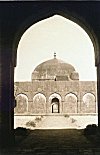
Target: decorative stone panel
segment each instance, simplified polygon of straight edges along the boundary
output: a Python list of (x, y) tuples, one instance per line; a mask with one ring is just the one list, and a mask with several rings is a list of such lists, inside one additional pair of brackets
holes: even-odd
[(21, 94), (17, 95), (17, 96), (15, 100), (16, 100), (16, 102), (15, 113), (26, 113), (28, 109), (28, 97), (24, 94)]
[(83, 97), (82, 107), (81, 108), (83, 112), (88, 113), (95, 113), (96, 111), (96, 98), (94, 94), (90, 93), (86, 93)]
[(39, 113), (46, 113), (46, 97), (41, 93), (36, 94), (33, 98), (33, 103), (31, 108), (31, 112), (34, 113), (38, 114)]
[(77, 99), (76, 95), (72, 94), (74, 93), (70, 93), (65, 96), (65, 100), (63, 109), (64, 113), (77, 113)]

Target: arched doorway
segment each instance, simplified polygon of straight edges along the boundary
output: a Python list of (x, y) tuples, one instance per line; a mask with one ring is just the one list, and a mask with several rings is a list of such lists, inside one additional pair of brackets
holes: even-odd
[(62, 113), (62, 101), (61, 103), (62, 98), (61, 98), (60, 94), (54, 93), (50, 95), (49, 99), (49, 103), (48, 106), (49, 104), (48, 109), (50, 111), (47, 111), (51, 114), (52, 113)]
[[(1, 124), (2, 130), (7, 129), (7, 131), (3, 134), (7, 133), (9, 135), (8, 131), (12, 130), (11, 124), (12, 114), (11, 107), (13, 107), (12, 102), (13, 104), (14, 97), (13, 92), (14, 94), (14, 81), (13, 83), (14, 75), (14, 68), (16, 65), (16, 53), (18, 45), (18, 43), (22, 35), (27, 28), (33, 24), (56, 13), (62, 14), (64, 16), (74, 21), (83, 27), (89, 35), (94, 45), (95, 58), (95, 62), (97, 67), (97, 78), (98, 76), (97, 82), (98, 98), (98, 102), (99, 104), (100, 100), (100, 97), (99, 99), (100, 93), (100, 64), (99, 43), (100, 39), (99, 34), (99, 29), (100, 25), (99, 20), (99, 6), (97, 2), (96, 5), (91, 5), (89, 2), (88, 4), (84, 2), (84, 4), (80, 2), (78, 3), (71, 2), (71, 3), (67, 2), (61, 3), (57, 3), (59, 2), (53, 3), (51, 1), (49, 6), (46, 2), (46, 5), (45, 3), (41, 5), (41, 3), (37, 5), (34, 3), (29, 3), (27, 8), (27, 4), (25, 3), (19, 7), (19, 4), (16, 3), (12, 5), (11, 3), (6, 5), (1, 5), (1, 7), (0, 11), (2, 11), (1, 16), (2, 25), (1, 32), (1, 47), (0, 60), (2, 60), (0, 65), (1, 73), (1, 81), (0, 79), (1, 85), (0, 90), (0, 94), (1, 112), (1, 120), (5, 120), (7, 121), (2, 121)], [(100, 105), (98, 104), (99, 121), (99, 127), (100, 125)], [(5, 139), (10, 136), (5, 135)], [(95, 18), (91, 18), (90, 14), (94, 17)], [(6, 8), (6, 13), (2, 13), (4, 12)], [(4, 139), (2, 143), (6, 142)], [(25, 14), (25, 9), (27, 9), (26, 12)], [(6, 87), (8, 89), (5, 89), (5, 85)], [(14, 19), (18, 19), (19, 20), (14, 20)], [(6, 110), (6, 113), (3, 112)], [(10, 17), (9, 15), (10, 12)], [(5, 14), (5, 19), (4, 17)], [(6, 23), (5, 21), (6, 18)], [(6, 93), (6, 98), (5, 96)], [(10, 116), (8, 117), (5, 116)]]
[(53, 98), (51, 103), (52, 109), (52, 113), (59, 113), (60, 112), (59, 107), (60, 106), (59, 103), (59, 99), (57, 98)]
[[(24, 34), (24, 33), (29, 27), (29, 26), (49, 17), (53, 17), (52, 16), (57, 14), (62, 16), (66, 18), (67, 19), (69, 19), (82, 27), (86, 32), (89, 36), (92, 42), (94, 47), (95, 59), (95, 66), (98, 66), (99, 69), (98, 63), (99, 65), (99, 46), (98, 39), (96, 35), (95, 31), (93, 31), (93, 28), (91, 24), (88, 20), (83, 20), (84, 19), (86, 18), (83, 16), (83, 19), (81, 17), (79, 12), (77, 15), (71, 14), (70, 10), (68, 13), (66, 8), (66, 11), (65, 9), (63, 10), (62, 8), (62, 11), (59, 9), (56, 10), (55, 8), (53, 13), (53, 10), (51, 15), (50, 11), (49, 14), (45, 9), (44, 13), (45, 11), (44, 15), (41, 16), (41, 14), (38, 14), (38, 16), (35, 21), (31, 15), (31, 17), (29, 20), (28, 18), (25, 24), (27, 23), (27, 27), (26, 25), (22, 25), (23, 29), (23, 30), (20, 31), (18, 36), (21, 38), (22, 34)], [(98, 79), (97, 78), (98, 84), (97, 82), (98, 88), (98, 95), (99, 93), (99, 87), (100, 83), (99, 85), (100, 80)], [(98, 76), (100, 74), (100, 70), (98, 69), (97, 68), (97, 72)], [(16, 46), (18, 45), (19, 38), (17, 37)], [(98, 109), (100, 109), (99, 103), (98, 105)], [(99, 113), (99, 110), (98, 111)]]
[[(52, 104), (52, 109), (52, 113), (59, 113), (59, 104)], [(82, 26), (80, 22), (80, 24), (76, 21), (74, 22), (78, 24), (81, 26)], [(86, 29), (84, 28), (83, 26), (84, 30)], [(67, 18), (66, 15), (65, 17)], [(51, 112), (51, 109), (49, 109), (50, 110)], [(72, 21), (73, 21), (73, 20), (72, 19)], [(86, 30), (86, 32), (87, 32), (87, 31)], [(39, 36), (40, 36), (40, 35), (39, 34)], [(92, 43), (93, 43), (93, 42), (92, 41)], [(41, 48), (40, 47), (40, 49), (41, 49)], [(61, 113), (61, 110), (60, 111)]]

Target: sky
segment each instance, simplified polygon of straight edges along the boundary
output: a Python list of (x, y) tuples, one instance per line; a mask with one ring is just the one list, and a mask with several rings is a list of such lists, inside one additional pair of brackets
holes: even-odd
[(17, 81), (31, 81), (31, 75), (37, 65), (47, 60), (54, 58), (54, 51), (56, 54), (58, 59), (61, 59), (70, 64), (74, 66), (76, 70), (79, 74), (79, 77), (80, 81), (96, 81), (96, 70), (94, 56), (94, 50), (93, 45), (88, 35), (87, 34), (80, 26), (73, 22), (61, 16), (57, 15), (51, 17), (41, 21), (31, 26), (22, 36), (18, 46), (17, 53), (17, 66), (15, 69), (15, 75), (14, 80)]

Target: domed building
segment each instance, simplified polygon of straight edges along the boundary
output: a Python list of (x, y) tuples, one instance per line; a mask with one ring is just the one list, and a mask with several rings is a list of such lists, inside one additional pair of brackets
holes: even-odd
[(77, 72), (76, 74), (75, 68), (71, 65), (61, 60), (56, 58), (56, 55), (54, 55), (54, 59), (49, 60), (42, 63), (36, 67), (32, 74), (32, 81), (37, 80), (45, 80), (60, 81), (66, 81), (75, 80), (79, 80), (79, 77)]
[(62, 60), (56, 58), (56, 54), (54, 54), (54, 58), (46, 61), (40, 64), (36, 67), (32, 73), (32, 77), (31, 75), (32, 81), (30, 82), (15, 82), (15, 98), (16, 100), (15, 115), (27, 115), (25, 116), (34, 115), (87, 115), (91, 114), (95, 115), (97, 112), (96, 99), (97, 101), (96, 92), (96, 82), (94, 81), (79, 81), (79, 75), (75, 68), (70, 64), (67, 63)]

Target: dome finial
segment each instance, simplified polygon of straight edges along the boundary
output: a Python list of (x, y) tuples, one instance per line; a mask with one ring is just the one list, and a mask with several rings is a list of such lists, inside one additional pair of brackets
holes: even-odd
[(54, 58), (56, 58), (56, 52), (54, 52)]

